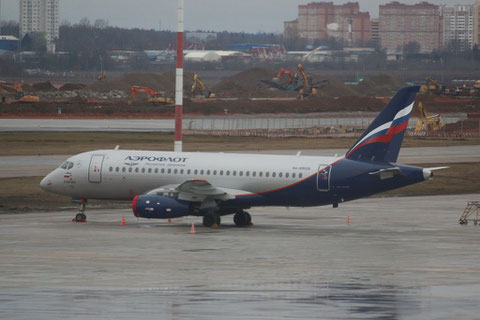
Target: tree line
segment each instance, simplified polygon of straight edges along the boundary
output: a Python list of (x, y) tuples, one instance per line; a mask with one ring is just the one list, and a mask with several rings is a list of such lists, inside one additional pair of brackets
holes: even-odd
[[(162, 50), (169, 49), (174, 50), (176, 46), (176, 32), (162, 30), (128, 29), (109, 26), (108, 21), (98, 20), (92, 23), (84, 17), (78, 24), (73, 24), (63, 21), (60, 27), (59, 37), (56, 41), (56, 50), (67, 54), (54, 56), (47, 54), (45, 35), (41, 33), (30, 33), (21, 39), (20, 50), (40, 52), (35, 61), (13, 61), (15, 65), (19, 63), (26, 68), (35, 66), (50, 70), (97, 71), (101, 69), (111, 70), (119, 67), (111, 59), (110, 52), (116, 50), (142, 52), (146, 50)], [(471, 66), (472, 61), (480, 63), (480, 51), (477, 45), (471, 49), (458, 43), (450, 43), (441, 50), (426, 54), (420, 54), (420, 45), (416, 43), (409, 43), (403, 47), (404, 60), (396, 64), (411, 64), (416, 61), (431, 61), (446, 67), (452, 64), (458, 67), (460, 65)], [(216, 40), (199, 44), (203, 48), (209, 50), (218, 50), (225, 49), (227, 45), (238, 43), (253, 43), (276, 44), (284, 45), (287, 50), (305, 50), (308, 43), (306, 39), (284, 39), (282, 35), (270, 33), (259, 33), (227, 32), (216, 32)], [(386, 62), (386, 53), (377, 45), (370, 43), (371, 48), (377, 46), (374, 54), (361, 58), (356, 64), (366, 68), (381, 68), (392, 65)], [(129, 68), (139, 70), (145, 70), (151, 67), (145, 54), (140, 53), (132, 58), (129, 62)], [(343, 41), (333, 38), (314, 41), (313, 47), (324, 45), (331, 49), (341, 50), (345, 45)], [(17, 22), (1, 22), (1, 34), (19, 37), (19, 26)], [(0, 58), (0, 72), (8, 74), (18, 72), (18, 66), (12, 66), (10, 58)], [(356, 62), (345, 62), (340, 55), (336, 62), (322, 63), (326, 68), (341, 69), (349, 67)]]

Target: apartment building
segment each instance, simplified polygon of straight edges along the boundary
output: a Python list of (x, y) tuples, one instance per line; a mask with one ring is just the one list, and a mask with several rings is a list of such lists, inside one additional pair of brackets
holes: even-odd
[(417, 42), (420, 46), (420, 52), (426, 53), (438, 50), (442, 47), (443, 23), (441, 13), (441, 7), (425, 2), (412, 5), (403, 4), (398, 2), (392, 2), (379, 7), (379, 35), (380, 45), (387, 50), (387, 53), (396, 54), (402, 53), (404, 46), (411, 42)]
[(307, 39), (311, 42), (320, 39), (326, 39), (331, 37), (344, 40), (349, 46), (364, 45), (371, 40), (371, 35), (370, 14), (367, 12), (361, 12), (358, 3), (348, 3), (341, 5), (334, 5), (333, 2), (314, 2), (307, 4), (298, 6), (298, 19), (291, 21), (284, 22), (284, 35), (286, 39), (297, 37)]
[(474, 5), (456, 5), (453, 7), (442, 6), (443, 22), (443, 42), (444, 46), (453, 46), (458, 49), (462, 50), (473, 47), (474, 41)]
[(47, 41), (47, 48), (51, 51), (55, 51), (54, 40), (59, 37), (59, 0), (20, 0), (19, 4), (20, 6), (20, 37), (21, 37), (30, 32), (40, 32), (44, 33)]

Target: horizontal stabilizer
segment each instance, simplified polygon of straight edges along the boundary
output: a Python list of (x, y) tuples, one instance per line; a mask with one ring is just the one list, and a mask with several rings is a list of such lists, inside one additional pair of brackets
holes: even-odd
[(375, 175), (377, 176), (382, 180), (392, 178), (397, 175), (401, 175), (401, 171), (399, 167), (392, 167), (394, 168), (381, 169), (377, 171), (368, 173), (371, 175)]
[(427, 168), (424, 169), (432, 171), (447, 169), (451, 167), (447, 166), (442, 166), (441, 167), (437, 167)]

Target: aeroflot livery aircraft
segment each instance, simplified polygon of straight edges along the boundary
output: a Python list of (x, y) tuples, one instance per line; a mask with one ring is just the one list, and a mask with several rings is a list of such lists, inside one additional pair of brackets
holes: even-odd
[(299, 207), (329, 205), (336, 207), (342, 202), (352, 200), (427, 180), (433, 176), (432, 171), (440, 168), (425, 169), (396, 163), (403, 138), (419, 87), (408, 87), (400, 90), (382, 111), (354, 145), (341, 157), (330, 157), (267, 155), (211, 153), (184, 153), (124, 150), (97, 150), (76, 155), (70, 158), (41, 181), (40, 187), (49, 192), (70, 196), (80, 204), (80, 211), (75, 218), (78, 222), (86, 219), (84, 212), (86, 199), (133, 199), (133, 211), (136, 217), (165, 219), (191, 215), (203, 217), (204, 226), (220, 225), (220, 216), (234, 214), (234, 224), (241, 226), (249, 225), (252, 217), (244, 210), (257, 206), (280, 206)]

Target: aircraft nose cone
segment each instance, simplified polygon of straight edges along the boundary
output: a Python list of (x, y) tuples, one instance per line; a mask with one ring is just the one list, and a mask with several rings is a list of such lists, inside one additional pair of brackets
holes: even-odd
[(44, 190), (47, 190), (51, 185), (52, 184), (50, 179), (48, 174), (47, 176), (42, 179), (40, 183), (40, 188)]

